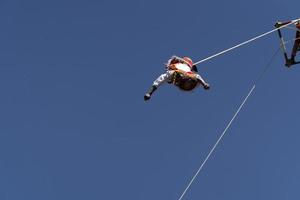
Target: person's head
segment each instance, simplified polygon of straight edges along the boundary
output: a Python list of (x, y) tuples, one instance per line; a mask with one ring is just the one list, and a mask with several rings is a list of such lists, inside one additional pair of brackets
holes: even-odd
[(193, 67), (193, 62), (191, 58), (187, 57), (183, 57), (183, 59), (187, 65), (191, 68)]

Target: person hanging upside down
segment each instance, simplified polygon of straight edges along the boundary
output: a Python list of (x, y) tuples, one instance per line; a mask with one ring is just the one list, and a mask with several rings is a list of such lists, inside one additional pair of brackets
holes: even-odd
[(160, 85), (166, 82), (170, 84), (172, 84), (176, 86), (180, 89), (184, 91), (190, 91), (197, 87), (198, 85), (202, 85), (204, 89), (208, 90), (210, 88), (209, 84), (205, 82), (203, 78), (197, 73), (198, 71), (196, 65), (194, 65), (192, 60), (188, 57), (183, 57), (183, 58), (175, 56), (172, 56), (168, 61), (166, 65), (166, 69), (167, 69), (166, 73), (160, 75), (153, 83), (151, 87), (148, 92), (144, 95), (144, 100), (146, 101), (150, 99), (152, 95), (157, 89)]

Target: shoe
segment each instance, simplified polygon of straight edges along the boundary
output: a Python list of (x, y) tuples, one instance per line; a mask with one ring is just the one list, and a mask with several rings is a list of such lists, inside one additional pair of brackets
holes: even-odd
[(144, 95), (144, 100), (147, 101), (151, 98), (151, 96), (153, 93), (157, 88), (157, 86), (153, 86), (155, 85), (151, 86), (151, 87), (148, 92)]
[(295, 61), (294, 59), (288, 59), (285, 64), (285, 66), (289, 67), (297, 63)]
[(205, 90), (209, 90), (210, 89), (210, 85), (206, 83), (203, 85), (203, 87)]
[(281, 27), (282, 26), (282, 22), (276, 22), (274, 26), (277, 28)]
[(151, 95), (148, 93), (147, 92), (144, 96), (144, 100), (147, 101), (151, 98)]

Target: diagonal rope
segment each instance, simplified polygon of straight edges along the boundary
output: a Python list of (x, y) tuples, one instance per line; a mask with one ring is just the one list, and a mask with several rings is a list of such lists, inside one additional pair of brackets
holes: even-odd
[(215, 144), (214, 145), (206, 157), (197, 171), (190, 181), (178, 200), (182, 200), (188, 190), (198, 175), (202, 170), (208, 160), (211, 156), (214, 151), (224, 136), (227, 132), (233, 122), (241, 110), (244, 106), (248, 99), (252, 94), (255, 89), (257, 84), (258, 84), (265, 74), (271, 65), (275, 57), (278, 53), (280, 49), (281, 48), (278, 48), (269, 61), (266, 66), (259, 75), (257, 79), (255, 80), (254, 84), (251, 89), (248, 93), (233, 116)]
[(293, 20), (289, 23), (278, 28), (276, 28), (272, 30), (255, 37), (239, 44), (227, 49), (213, 55), (199, 61), (194, 63), (196, 65), (202, 63), (211, 59), (218, 56), (226, 53), (240, 47), (249, 43), (263, 37), (268, 35), (276, 31), (284, 28), (299, 21), (300, 21), (300, 19), (295, 19), (297, 20)]

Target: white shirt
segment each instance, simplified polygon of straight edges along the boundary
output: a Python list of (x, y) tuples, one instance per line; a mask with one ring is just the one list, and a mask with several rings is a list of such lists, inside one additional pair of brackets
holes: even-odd
[(176, 65), (175, 63), (176, 68), (185, 72), (191, 72), (191, 68), (186, 64), (181, 63), (177, 63)]

